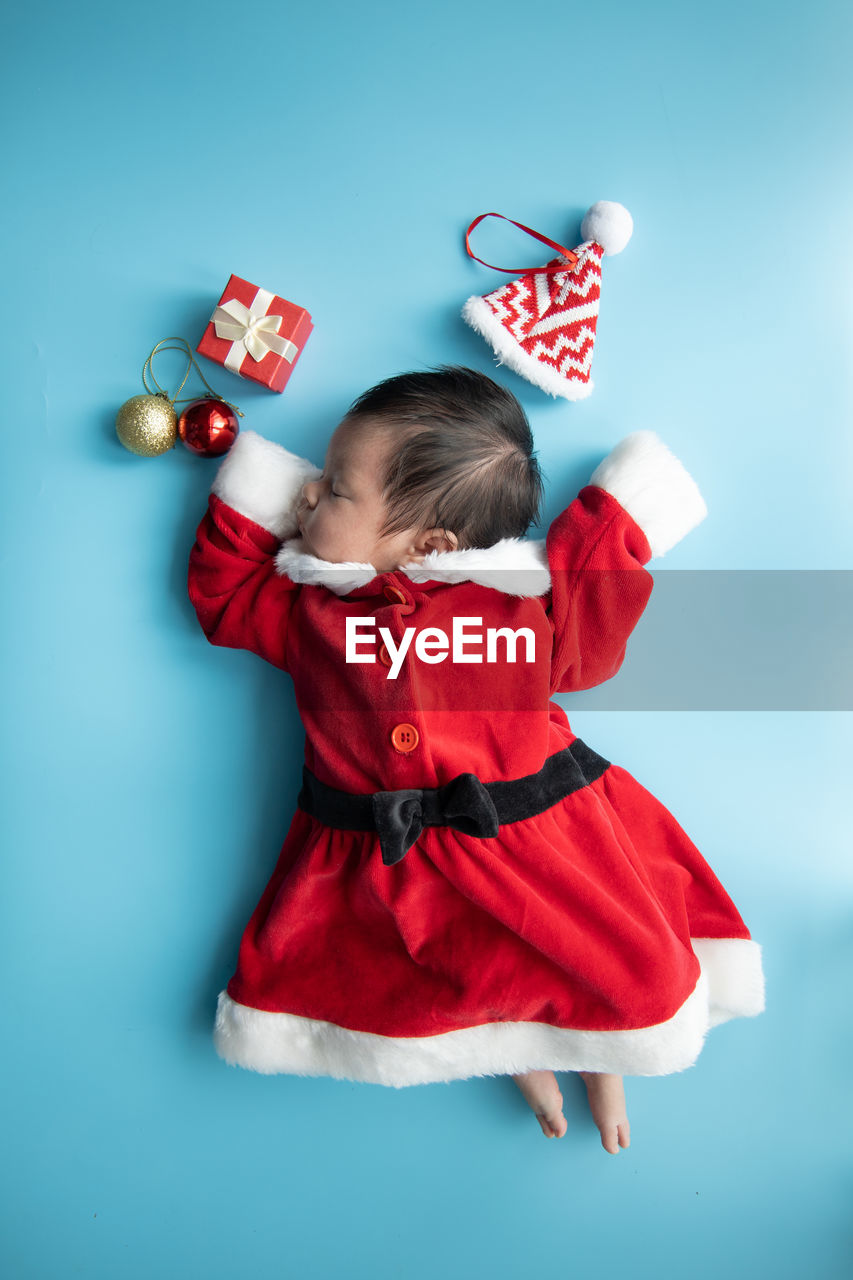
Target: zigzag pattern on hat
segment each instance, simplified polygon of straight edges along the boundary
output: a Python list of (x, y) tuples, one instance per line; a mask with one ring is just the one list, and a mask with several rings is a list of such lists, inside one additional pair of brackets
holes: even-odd
[(578, 261), (563, 271), (555, 270), (566, 259), (557, 257), (547, 264), (547, 270), (533, 269), (483, 297), (471, 297), (463, 308), (463, 318), (491, 344), (500, 361), (550, 394), (572, 400), (587, 398), (594, 386), (590, 376), (600, 298), (602, 255), (619, 252), (629, 237), (632, 225), (628, 211), (610, 202), (599, 202), (584, 218), (583, 230), (600, 233), (602, 239), (589, 239), (575, 250)]

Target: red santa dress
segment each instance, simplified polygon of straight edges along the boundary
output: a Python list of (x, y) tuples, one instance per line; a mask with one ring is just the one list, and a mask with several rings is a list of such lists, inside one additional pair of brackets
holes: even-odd
[[(652, 587), (644, 563), (662, 553), (704, 516), (704, 504), (689, 474), (652, 432), (629, 436), (597, 469), (590, 484), (550, 527), (545, 544), (509, 538), (491, 548), (430, 554), (421, 566), (377, 574), (372, 565), (326, 563), (306, 553), (296, 533), (295, 506), (302, 485), (317, 469), (249, 431), (240, 435), (217, 476), (190, 560), (189, 593), (205, 633), (213, 644), (247, 648), (291, 675), (305, 731), (305, 786), (273, 874), (243, 935), (236, 972), (219, 999), (214, 1043), (226, 1061), (262, 1072), (323, 1075), (395, 1086), (542, 1069), (657, 1075), (680, 1070), (694, 1063), (710, 1025), (764, 1008), (760, 950), (713, 871), (669, 812), (627, 772), (578, 742), (552, 693), (590, 687), (614, 675)], [(432, 812), (433, 797), (454, 791), (460, 775), (483, 794), (521, 796), (521, 809), (504, 808), (489, 834), (477, 834)], [(390, 798), (398, 818), (413, 805), (421, 817), (390, 860), (385, 839), (370, 821), (349, 827), (347, 813), (369, 811), (375, 797)], [(547, 791), (564, 760), (576, 780)], [(409, 628), (415, 628), (404, 659), (394, 659)]]

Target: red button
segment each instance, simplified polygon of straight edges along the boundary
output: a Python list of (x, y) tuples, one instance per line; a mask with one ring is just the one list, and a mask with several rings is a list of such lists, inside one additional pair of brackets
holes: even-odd
[(415, 727), (410, 724), (405, 723), (396, 725), (390, 734), (392, 744), (399, 753), (408, 753), (415, 749), (419, 741), (419, 734)]
[(388, 667), (392, 664), (392, 659), (387, 646), (383, 643), (380, 647), (378, 655), (380, 662)]
[(389, 584), (383, 588), (384, 595), (389, 601), (397, 603), (406, 603), (407, 598), (403, 591), (394, 586)]

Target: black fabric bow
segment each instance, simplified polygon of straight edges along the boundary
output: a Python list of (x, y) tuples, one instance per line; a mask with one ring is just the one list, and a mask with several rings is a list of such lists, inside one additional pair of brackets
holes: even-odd
[(418, 838), (425, 826), (449, 826), (466, 834), (487, 837), (497, 836), (500, 825), (495, 805), (487, 788), (473, 773), (462, 773), (440, 788), (424, 789), (407, 789), (374, 793), (371, 798), (374, 817), (384, 864), (389, 866), (399, 862)]

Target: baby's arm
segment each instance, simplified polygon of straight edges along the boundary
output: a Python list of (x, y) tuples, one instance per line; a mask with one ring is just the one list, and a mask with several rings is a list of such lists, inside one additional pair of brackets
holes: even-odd
[(653, 433), (644, 430), (624, 439), (594, 472), (590, 484), (550, 528), (546, 542), (553, 589), (549, 609), (554, 632), (552, 691), (590, 688), (615, 675), (623, 661), (627, 639), (642, 614), (651, 592), (652, 578), (643, 567), (647, 561), (666, 552), (708, 513), (699, 490), (685, 468)]
[(286, 626), (300, 589), (287, 577), (277, 572), (275, 557), (282, 541), (296, 534), (295, 508), (304, 482), (320, 473), (312, 464), (250, 431), (240, 434), (215, 478), (208, 510), (199, 527), (189, 566), (189, 594), (207, 638), (214, 644), (249, 649), (279, 667), (286, 668)]

